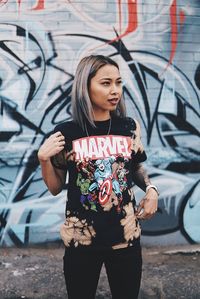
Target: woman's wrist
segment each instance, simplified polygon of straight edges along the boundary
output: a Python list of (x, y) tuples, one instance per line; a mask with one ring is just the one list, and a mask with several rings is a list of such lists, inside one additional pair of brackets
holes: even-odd
[(159, 196), (159, 192), (157, 187), (155, 185), (149, 184), (151, 185), (147, 185), (146, 190), (146, 194), (150, 189), (154, 189), (157, 193), (158, 197)]
[(48, 157), (43, 156), (43, 155), (38, 154), (38, 158), (39, 162), (42, 162), (40, 163), (45, 162), (49, 162), (50, 160), (50, 158)]

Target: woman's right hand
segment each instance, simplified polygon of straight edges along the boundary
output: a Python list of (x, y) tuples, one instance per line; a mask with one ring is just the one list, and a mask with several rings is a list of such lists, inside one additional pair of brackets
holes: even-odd
[(38, 153), (38, 157), (39, 161), (46, 161), (50, 160), (51, 157), (57, 154), (63, 150), (64, 148), (65, 142), (65, 138), (60, 131), (57, 132), (49, 136), (41, 146), (39, 149)]

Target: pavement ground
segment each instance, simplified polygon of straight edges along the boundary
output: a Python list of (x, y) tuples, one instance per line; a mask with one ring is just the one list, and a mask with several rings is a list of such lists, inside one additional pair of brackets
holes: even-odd
[[(63, 274), (62, 273), (62, 260), (64, 252), (64, 247), (60, 244), (55, 245), (49, 245), (44, 247), (20, 248), (0, 248), (0, 299), (67, 299)], [(143, 247), (143, 272), (142, 281), (139, 299), (200, 299), (200, 245), (179, 246), (170, 247)], [(111, 299), (110, 291), (104, 267), (101, 273), (96, 296), (96, 299)]]

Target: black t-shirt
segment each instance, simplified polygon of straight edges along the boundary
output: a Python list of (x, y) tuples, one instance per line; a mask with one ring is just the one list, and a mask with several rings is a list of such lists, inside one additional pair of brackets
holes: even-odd
[(135, 201), (132, 189), (133, 183), (132, 177), (134, 165), (146, 160), (146, 156), (139, 137), (139, 145), (135, 153), (133, 143), (135, 135), (136, 125), (135, 121), (130, 118), (126, 118), (112, 117), (111, 121), (95, 121), (96, 129), (86, 122), (86, 129), (82, 128), (73, 121), (63, 123), (55, 127), (55, 132), (60, 131), (65, 137), (66, 144), (64, 151), (53, 157), (51, 160), (54, 167), (69, 171), (68, 194), (68, 198), (66, 206), (66, 220), (61, 229), (61, 236), (64, 242), (67, 247), (81, 247), (114, 248), (131, 246), (140, 235), (140, 229), (139, 224), (134, 214), (134, 209)]

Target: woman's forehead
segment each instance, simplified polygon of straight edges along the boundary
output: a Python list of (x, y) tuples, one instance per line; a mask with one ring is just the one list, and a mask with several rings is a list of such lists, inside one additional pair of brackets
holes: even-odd
[(96, 78), (101, 79), (107, 78), (111, 78), (115, 77), (116, 78), (120, 77), (120, 73), (118, 68), (116, 66), (112, 65), (106, 65), (102, 67), (97, 71), (97, 72), (95, 76)]

